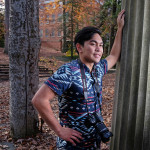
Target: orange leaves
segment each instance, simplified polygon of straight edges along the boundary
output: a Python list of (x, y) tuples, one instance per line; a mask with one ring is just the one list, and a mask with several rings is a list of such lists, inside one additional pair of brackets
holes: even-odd
[(100, 6), (96, 5), (95, 0), (84, 0), (86, 1), (80, 0), (82, 1), (76, 0), (76, 4), (74, 1), (74, 12), (75, 16), (74, 16), (77, 22), (81, 22), (81, 24), (87, 24), (87, 22), (89, 22), (93, 17), (94, 19), (94, 14), (98, 14), (100, 10)]
[(59, 0), (55, 0), (54, 2), (49, 1), (51, 2), (45, 2), (45, 1), (40, 3), (39, 9), (40, 15), (39, 14), (40, 22), (41, 23), (45, 21), (45, 20), (48, 21), (52, 20), (52, 14), (56, 14), (57, 12), (57, 14), (61, 12), (62, 14), (62, 4), (63, 3), (59, 2)]
[(43, 13), (43, 17), (40, 17), (40, 20), (45, 19), (46, 19), (45, 15), (47, 14), (52, 15), (53, 13), (57, 14), (55, 13), (61, 12), (61, 14), (64, 9), (69, 15), (70, 13), (69, 17), (70, 17), (72, 13), (74, 22), (76, 22), (80, 25), (90, 25), (93, 23), (89, 21), (96, 17), (94, 16), (97, 15), (98, 15), (100, 10), (101, 5), (100, 2), (101, 0), (68, 0), (64, 0), (63, 2), (60, 0), (55, 0), (54, 2), (44, 3), (44, 2), (40, 4), (41, 6), (39, 7), (43, 9), (39, 9), (43, 12), (40, 13)]

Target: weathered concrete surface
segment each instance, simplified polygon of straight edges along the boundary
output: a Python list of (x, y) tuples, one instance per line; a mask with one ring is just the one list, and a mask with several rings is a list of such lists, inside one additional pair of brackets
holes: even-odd
[(122, 0), (122, 8), (125, 8), (126, 12), (125, 25), (123, 33), (123, 41), (121, 58), (119, 64), (118, 62), (117, 70), (116, 85), (115, 89), (114, 106), (112, 124), (112, 130), (114, 134), (111, 143), (111, 150), (146, 150), (150, 149), (150, 56), (150, 0)]

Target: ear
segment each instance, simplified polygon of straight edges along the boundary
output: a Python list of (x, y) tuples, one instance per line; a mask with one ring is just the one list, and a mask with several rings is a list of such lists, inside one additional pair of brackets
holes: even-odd
[(80, 53), (82, 52), (82, 48), (83, 46), (81, 44), (77, 43), (76, 46), (77, 51)]

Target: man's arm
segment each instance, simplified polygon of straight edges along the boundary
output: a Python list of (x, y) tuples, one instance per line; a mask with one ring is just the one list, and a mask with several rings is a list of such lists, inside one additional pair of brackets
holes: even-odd
[(109, 56), (107, 57), (106, 58), (106, 59), (108, 63), (108, 70), (112, 68), (117, 62), (120, 56), (121, 49), (122, 39), (122, 32), (124, 25), (124, 16), (125, 10), (122, 10), (119, 14), (117, 20), (118, 28), (115, 39), (114, 43)]
[(54, 98), (55, 96), (55, 94), (45, 83), (37, 92), (34, 97), (33, 96), (32, 102), (34, 106), (37, 110), (41, 116), (51, 129), (61, 138), (72, 143), (74, 145), (76, 145), (75, 142), (80, 142), (79, 139), (82, 139), (81, 135), (82, 134), (77, 131), (70, 128), (62, 127), (59, 123), (57, 119), (55, 117), (50, 104), (50, 100)]

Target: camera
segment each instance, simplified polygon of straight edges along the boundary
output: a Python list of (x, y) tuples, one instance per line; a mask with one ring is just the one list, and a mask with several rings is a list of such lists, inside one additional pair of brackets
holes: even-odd
[(102, 114), (95, 113), (91, 113), (93, 114), (89, 114), (87, 119), (86, 119), (84, 123), (87, 128), (91, 128), (89, 127), (94, 126), (98, 135), (100, 136), (103, 143), (104, 143), (108, 142), (113, 135), (106, 126), (103, 121), (103, 119), (101, 115)]

